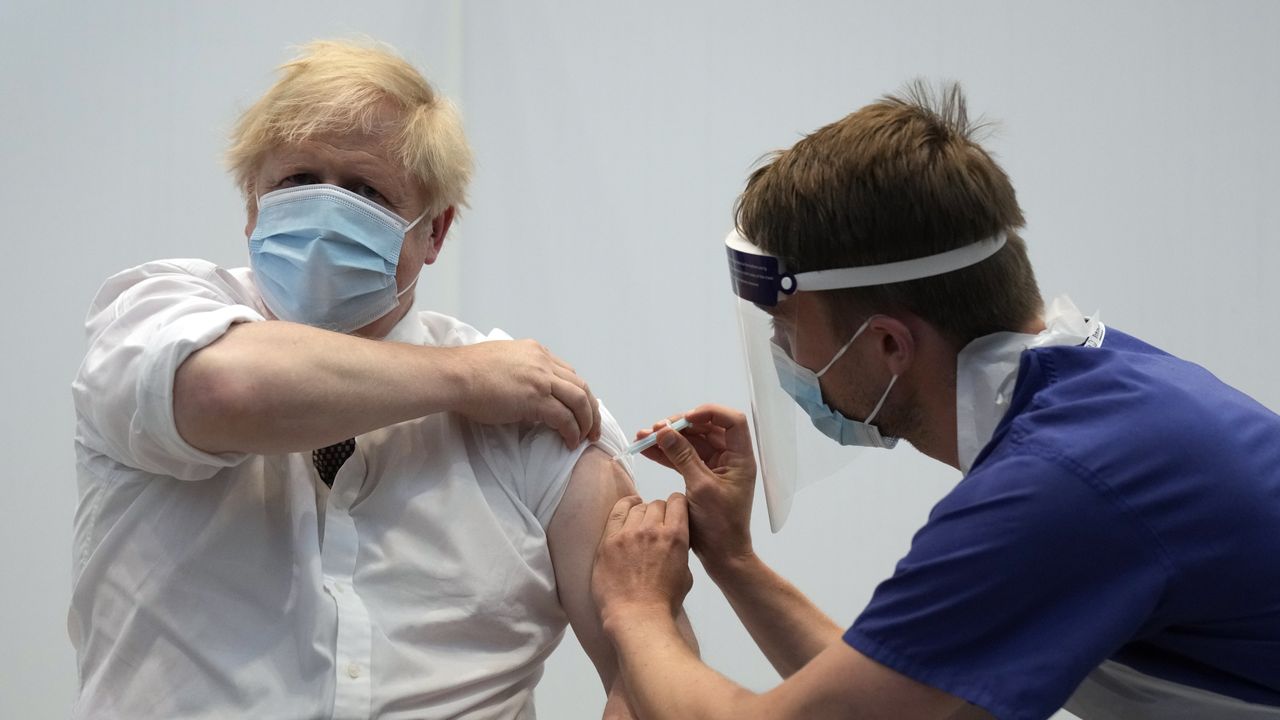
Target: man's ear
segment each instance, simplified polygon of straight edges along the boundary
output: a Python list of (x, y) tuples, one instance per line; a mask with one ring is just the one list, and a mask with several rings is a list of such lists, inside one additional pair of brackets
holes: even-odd
[(910, 327), (899, 319), (886, 315), (877, 315), (872, 318), (867, 330), (878, 342), (875, 351), (882, 355), (892, 373), (900, 376), (905, 374), (915, 360), (916, 350), (916, 339)]
[(431, 236), (428, 240), (429, 246), (424, 258), (424, 265), (430, 265), (435, 262), (442, 248), (445, 237), (455, 217), (455, 207), (450, 206), (430, 221)]
[(250, 237), (256, 225), (258, 211), (256, 195), (250, 186), (245, 188), (246, 208), (246, 223), (244, 231), (246, 239)]

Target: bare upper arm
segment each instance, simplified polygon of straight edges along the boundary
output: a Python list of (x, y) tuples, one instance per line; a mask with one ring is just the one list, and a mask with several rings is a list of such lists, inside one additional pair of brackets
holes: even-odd
[(893, 718), (901, 720), (979, 720), (992, 717), (989, 713), (959, 698), (908, 677), (863, 655), (842, 640), (837, 640), (794, 675), (770, 692), (746, 699), (755, 706), (745, 710), (744, 716), (756, 717), (820, 719), (825, 718)]
[(554, 568), (559, 598), (579, 641), (597, 669), (606, 687), (610, 687), (617, 671), (617, 663), (613, 648), (601, 629), (598, 611), (590, 591), (591, 574), (597, 546), (610, 510), (619, 499), (636, 493), (630, 473), (604, 451), (592, 446), (583, 453), (572, 472), (568, 485), (548, 527), (548, 544)]

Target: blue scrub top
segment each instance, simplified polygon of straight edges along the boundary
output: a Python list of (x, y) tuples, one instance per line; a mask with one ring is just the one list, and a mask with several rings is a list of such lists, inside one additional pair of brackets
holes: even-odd
[(1050, 347), (1024, 351), (1011, 406), (967, 476), (933, 510), (892, 577), (878, 587), (868, 607), (845, 634), (845, 641), (867, 656), (921, 682), (968, 700), (1003, 719), (1046, 718), (1063, 704), (1089, 672), (1109, 658), (1155, 677), (1264, 705), (1280, 705), (1280, 417), (1200, 368), (1109, 327), (1103, 347)]

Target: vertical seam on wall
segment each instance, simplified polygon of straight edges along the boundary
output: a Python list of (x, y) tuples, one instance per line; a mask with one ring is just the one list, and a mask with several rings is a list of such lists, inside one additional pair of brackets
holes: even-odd
[[(465, 36), (464, 27), (464, 0), (449, 0), (449, 55), (454, 91), (455, 100), (463, 112), (463, 124), (465, 129), (467, 123), (465, 89), (465, 52), (463, 45)], [(447, 281), (449, 288), (447, 302), (455, 317), (466, 317), (462, 304), (462, 279), (465, 260), (464, 243), (458, 243), (458, 230), (454, 228), (454, 241), (451, 248), (452, 259), (450, 276)]]

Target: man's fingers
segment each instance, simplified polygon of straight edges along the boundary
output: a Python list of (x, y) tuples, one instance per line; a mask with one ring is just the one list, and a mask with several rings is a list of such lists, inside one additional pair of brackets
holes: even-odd
[(598, 400), (591, 391), (587, 388), (588, 399), (593, 413), (593, 419), (591, 427), (588, 434), (588, 439), (593, 443), (599, 441), (602, 433), (602, 419), (601, 415), (600, 404)]
[(582, 434), (573, 412), (556, 397), (541, 399), (538, 409), (538, 421), (556, 430), (564, 440), (568, 448), (573, 449), (581, 442)]
[[(598, 441), (601, 433), (601, 417), (597, 399), (592, 392), (588, 384), (576, 371), (572, 366), (547, 350), (547, 355), (554, 365), (553, 370), (556, 376), (568, 383), (579, 388), (585, 396), (584, 405), (590, 409), (591, 415), (590, 421), (579, 416), (579, 424), (586, 432), (582, 440)], [(579, 415), (578, 409), (574, 408), (575, 415)]]
[(558, 377), (584, 390), (587, 390), (587, 383), (578, 375), (573, 370), (562, 364), (555, 364), (552, 369), (553, 373)]
[(593, 426), (594, 420), (594, 402), (589, 393), (585, 391), (580, 387), (561, 378), (553, 382), (552, 388), (553, 396), (563, 404), (573, 415), (578, 432), (575, 438), (574, 447), (586, 439)]
[(547, 350), (548, 357), (559, 367), (567, 371), (571, 374), (576, 375), (576, 370), (569, 364), (554, 354)]
[[(579, 425), (587, 431), (585, 439), (594, 442), (600, 440), (601, 430), (601, 416), (598, 399), (594, 395), (586, 381), (579, 376), (566, 364), (558, 360), (555, 373), (560, 379), (580, 389), (585, 398), (583, 404), (590, 409), (591, 417), (588, 421), (579, 416)], [(575, 407), (575, 415), (578, 415), (578, 411)]]
[(622, 498), (615, 503), (608, 517), (603, 536), (606, 537), (612, 536), (622, 529), (631, 509), (642, 502), (641, 497), (632, 495)]

